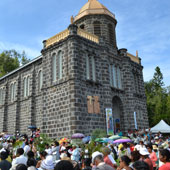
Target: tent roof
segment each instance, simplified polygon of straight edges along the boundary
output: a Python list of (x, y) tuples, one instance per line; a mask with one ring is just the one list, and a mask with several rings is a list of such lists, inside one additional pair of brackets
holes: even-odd
[(158, 124), (151, 128), (151, 132), (156, 133), (160, 132), (163, 133), (170, 133), (170, 126), (163, 120), (161, 120)]

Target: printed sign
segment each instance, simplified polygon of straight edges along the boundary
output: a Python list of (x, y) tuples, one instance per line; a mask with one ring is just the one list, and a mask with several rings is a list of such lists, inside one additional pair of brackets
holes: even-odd
[(113, 135), (114, 131), (113, 120), (112, 109), (110, 108), (106, 108), (106, 119), (107, 131), (107, 135)]

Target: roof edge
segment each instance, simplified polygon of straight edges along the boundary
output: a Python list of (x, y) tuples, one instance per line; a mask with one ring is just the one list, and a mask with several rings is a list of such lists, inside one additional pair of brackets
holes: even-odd
[(24, 68), (37, 61), (42, 58), (42, 55), (41, 55), (37, 57), (32, 60), (28, 63), (12, 71), (8, 73), (2, 77), (1, 76), (0, 81), (11, 75)]

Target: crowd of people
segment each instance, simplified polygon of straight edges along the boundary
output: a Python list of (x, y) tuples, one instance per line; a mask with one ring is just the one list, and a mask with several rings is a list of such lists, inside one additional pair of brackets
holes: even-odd
[[(93, 141), (89, 141), (82, 145), (71, 144), (70, 140), (65, 141), (60, 143), (56, 140), (51, 143), (46, 143), (44, 150), (40, 151), (39, 152), (34, 142), (34, 137), (30, 139), (30, 138), (25, 135), (24, 138), (22, 136), (23, 143), (17, 149), (15, 146), (16, 140), (22, 140), (20, 139), (9, 139), (1, 138), (0, 163), (0, 169), (3, 170), (159, 170), (170, 170), (170, 137), (164, 136), (160, 133), (156, 134), (152, 134), (151, 132), (141, 132), (137, 131), (128, 131), (127, 137), (132, 141), (128, 143), (127, 142), (114, 144), (111, 140), (102, 144), (103, 145), (91, 153), (86, 146)], [(93, 142), (95, 146), (101, 145), (97, 142)], [(119, 132), (118, 135), (122, 136), (122, 132)]]

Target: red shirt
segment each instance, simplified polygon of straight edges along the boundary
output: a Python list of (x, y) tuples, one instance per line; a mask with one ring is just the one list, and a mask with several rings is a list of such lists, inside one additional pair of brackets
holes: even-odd
[(160, 167), (159, 170), (170, 170), (170, 162), (169, 162), (165, 164)]
[(157, 167), (156, 166), (157, 157), (155, 152), (152, 152), (152, 154), (151, 152), (149, 156), (151, 160), (152, 161), (153, 167)]

